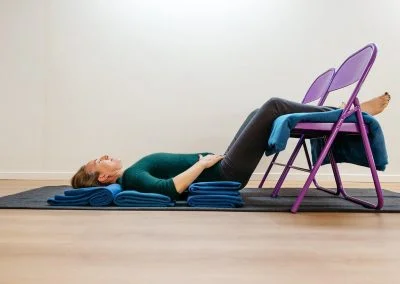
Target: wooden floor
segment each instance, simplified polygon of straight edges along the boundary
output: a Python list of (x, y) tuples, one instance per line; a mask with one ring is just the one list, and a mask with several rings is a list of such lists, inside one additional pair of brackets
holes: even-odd
[[(396, 214), (366, 214), (302, 213), (294, 215), (289, 213), (239, 213), (215, 212), (146, 212), (35, 210), (0, 210), (0, 283), (14, 284), (21, 283), (178, 283), (264, 283), (319, 283), (399, 283), (400, 259), (400, 216)], [(66, 183), (62, 181), (0, 181), (0, 196), (39, 186)], [(400, 184), (385, 184), (384, 188), (400, 190)], [(349, 184), (355, 187), (371, 187), (364, 184)], [(286, 186), (295, 186), (299, 184), (293, 183)]]

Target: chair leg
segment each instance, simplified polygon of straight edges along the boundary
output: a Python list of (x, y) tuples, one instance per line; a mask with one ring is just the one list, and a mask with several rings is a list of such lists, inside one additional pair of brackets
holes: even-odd
[[(309, 170), (311, 171), (312, 169), (312, 165), (308, 150), (305, 140), (303, 143), (303, 147), (305, 154)], [(313, 183), (317, 189), (322, 188), (317, 182), (315, 178), (313, 179)]]
[(330, 161), (336, 184), (337, 188), (336, 192), (326, 189), (327, 190), (321, 189), (324, 190), (326, 192), (331, 193), (335, 195), (339, 195), (342, 193), (344, 193), (343, 185), (341, 180), (338, 167), (333, 155), (332, 149), (329, 149), (329, 153), (328, 153)]
[[(337, 187), (337, 191), (333, 191), (327, 188), (321, 186), (317, 183), (316, 178), (312, 179), (314, 184), (317, 189), (334, 195), (339, 195), (344, 192), (343, 191), (343, 187), (339, 172), (339, 170), (335, 160), (334, 159), (332, 152), (330, 148), (328, 155), (329, 154), (330, 161), (334, 176)], [(305, 141), (303, 145), (307, 161), (310, 171), (312, 170), (312, 165), (308, 150)], [(325, 141), (326, 143), (326, 138)]]
[(305, 139), (303, 134), (303, 136), (301, 136), (295, 148), (286, 165), (283, 171), (282, 172), (280, 177), (271, 195), (271, 197), (277, 197), (281, 188), (282, 185), (292, 165), (300, 150), (302, 146)]
[(377, 209), (381, 209), (384, 204), (383, 194), (379, 179), (376, 168), (369, 141), (368, 136), (366, 132), (365, 125), (361, 122), (363, 121), (361, 112), (359, 109), (356, 113), (358, 118), (359, 126), (362, 138), (364, 149), (366, 153), (372, 176), (378, 201), (377, 200), (377, 204), (373, 204), (369, 202), (353, 197), (349, 195), (343, 189), (343, 195), (345, 199), (361, 205), (368, 208)]
[(279, 154), (279, 152), (275, 154), (268, 167), (259, 185), (258, 184), (258, 188), (262, 188), (267, 177), (273, 166), (273, 165)]
[(329, 151), (331, 147), (333, 142), (337, 135), (339, 127), (335, 127), (335, 129), (330, 135), (316, 163), (310, 173), (310, 174), (307, 179), (296, 200), (291, 209), (292, 214), (297, 212), (302, 201), (311, 183), (315, 178), (316, 174)]

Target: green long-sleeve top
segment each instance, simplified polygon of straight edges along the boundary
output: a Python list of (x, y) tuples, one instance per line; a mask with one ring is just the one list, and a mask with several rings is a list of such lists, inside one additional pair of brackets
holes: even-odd
[[(212, 153), (179, 154), (164, 153), (156, 153), (144, 157), (128, 168), (123, 173), (122, 177), (117, 180), (124, 190), (128, 190), (131, 189), (146, 193), (157, 193), (167, 195), (173, 199), (177, 199), (179, 195), (176, 189), (172, 178), (185, 171), (196, 163), (199, 159), (199, 154), (204, 156)], [(220, 162), (211, 167), (204, 170), (198, 178), (193, 182), (210, 181), (220, 181), (224, 180), (220, 167)]]

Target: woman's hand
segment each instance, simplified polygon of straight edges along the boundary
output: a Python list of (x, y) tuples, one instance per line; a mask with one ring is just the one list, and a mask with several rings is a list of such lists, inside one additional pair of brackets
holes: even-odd
[(208, 154), (210, 155), (202, 156), (200, 153), (199, 155), (199, 159), (198, 163), (205, 169), (209, 168), (211, 167), (224, 158), (224, 156), (222, 155)]

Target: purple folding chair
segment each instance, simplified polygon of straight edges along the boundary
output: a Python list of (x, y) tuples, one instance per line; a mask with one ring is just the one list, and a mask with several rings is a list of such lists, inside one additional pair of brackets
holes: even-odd
[[(306, 104), (313, 102), (319, 99), (318, 106), (323, 105), (326, 99), (328, 92), (329, 87), (333, 79), (336, 70), (332, 68), (319, 75), (311, 85), (305, 95), (301, 103)], [(305, 154), (309, 169), (305, 169), (298, 167), (292, 166), (293, 160), (290, 167), (299, 170), (308, 172), (312, 170), (312, 165), (305, 139), (301, 139), (297, 145), (296, 150), (298, 146), (299, 150), (303, 146)], [(273, 156), (273, 157), (258, 187), (258, 188), (262, 188), (266, 179), (268, 176), (274, 164), (275, 165), (282, 166), (286, 167), (286, 164), (276, 162), (279, 152)], [(315, 179), (312, 180), (316, 188), (326, 191), (326, 189), (319, 185)]]
[[(347, 58), (337, 71), (329, 88), (329, 92), (337, 90), (351, 85), (357, 83), (351, 95), (338, 120), (333, 123), (320, 123), (316, 122), (298, 123), (290, 134), (300, 136), (300, 142), (307, 138), (323, 137), (326, 143), (297, 198), (291, 209), (291, 213), (296, 213), (311, 183), (314, 179), (325, 158), (328, 154), (331, 162), (337, 186), (337, 192), (326, 190), (326, 191), (333, 194), (342, 195), (345, 199), (371, 209), (381, 209), (383, 206), (383, 195), (377, 172), (369, 141), (367, 134), (369, 131), (365, 125), (357, 96), (361, 87), (367, 76), (375, 60), (377, 52), (377, 47), (373, 44), (369, 44)], [(366, 201), (349, 196), (344, 189), (340, 177), (338, 169), (335, 162), (331, 151), (331, 147), (338, 133), (357, 135), (361, 136), (375, 187), (377, 198), (377, 204), (373, 204)], [(280, 189), (293, 162), (298, 154), (300, 147), (296, 147), (291, 156), (287, 165), (275, 187), (271, 197), (277, 197)], [(355, 112), (356, 113), (357, 123), (344, 123), (344, 120)]]

